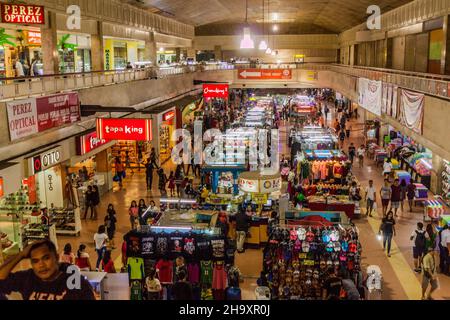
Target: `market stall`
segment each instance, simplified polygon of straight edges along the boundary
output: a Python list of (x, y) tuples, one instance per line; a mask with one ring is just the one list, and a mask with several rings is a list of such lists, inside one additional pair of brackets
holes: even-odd
[(216, 194), (232, 194), (237, 195), (239, 191), (238, 188), (237, 180), (240, 173), (246, 171), (246, 166), (237, 164), (235, 165), (230, 164), (222, 165), (216, 164), (218, 165), (207, 165), (202, 168), (202, 172), (208, 172), (211, 174), (212, 192)]

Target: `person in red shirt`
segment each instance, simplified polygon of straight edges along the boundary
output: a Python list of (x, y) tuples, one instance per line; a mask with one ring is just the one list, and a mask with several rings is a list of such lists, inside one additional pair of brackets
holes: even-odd
[(102, 268), (103, 272), (112, 273), (116, 273), (116, 272), (113, 260), (111, 258), (111, 251), (109, 250), (107, 250), (104, 255), (102, 262)]

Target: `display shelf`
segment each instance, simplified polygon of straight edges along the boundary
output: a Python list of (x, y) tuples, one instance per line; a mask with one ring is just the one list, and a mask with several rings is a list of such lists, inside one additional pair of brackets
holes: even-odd
[(56, 209), (50, 212), (50, 219), (51, 223), (55, 225), (56, 234), (73, 235), (79, 235), (82, 229), (80, 213), (80, 208), (79, 208), (69, 210), (67, 209)]

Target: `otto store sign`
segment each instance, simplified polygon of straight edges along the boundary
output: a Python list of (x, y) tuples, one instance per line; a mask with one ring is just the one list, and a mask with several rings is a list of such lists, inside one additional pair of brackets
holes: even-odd
[(63, 158), (62, 152), (62, 148), (61, 147), (57, 147), (57, 148), (52, 149), (45, 152), (39, 155), (35, 156), (30, 159), (31, 161), (32, 174), (34, 174), (46, 169), (47, 169), (59, 163), (60, 163)]
[(43, 6), (33, 5), (12, 4), (8, 4), (0, 3), (1, 17), (2, 23), (27, 24), (45, 24), (45, 14)]
[(229, 88), (228, 84), (203, 84), (203, 97), (206, 98), (228, 98)]
[(79, 140), (77, 147), (78, 155), (83, 155), (107, 143), (107, 141), (103, 139), (99, 139), (97, 135), (97, 132), (92, 132), (92, 133), (79, 137), (78, 138), (78, 142)]
[(152, 128), (150, 119), (108, 119), (99, 118), (96, 123), (97, 131), (97, 135), (99, 139), (103, 139), (107, 141), (114, 140), (146, 141), (152, 140)]
[(78, 97), (77, 93), (67, 93), (44, 97), (34, 98), (13, 101), (7, 103), (7, 109), (9, 129), (11, 141), (26, 137), (33, 134), (66, 124), (74, 123), (80, 120), (80, 113)]

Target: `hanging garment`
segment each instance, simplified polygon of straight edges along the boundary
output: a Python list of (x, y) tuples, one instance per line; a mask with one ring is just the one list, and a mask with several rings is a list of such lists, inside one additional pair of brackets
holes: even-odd
[(335, 163), (333, 167), (333, 174), (334, 178), (338, 178), (338, 179), (342, 178), (343, 174), (343, 166), (339, 163)]
[(213, 276), (213, 272), (212, 261), (202, 261), (200, 262), (201, 270), (201, 280), (202, 284), (212, 284)]
[(328, 162), (324, 161), (322, 163), (321, 161), (320, 170), (321, 175), (320, 179), (322, 180), (326, 180), (327, 179), (328, 171), (327, 163)]
[(200, 267), (198, 263), (190, 263), (187, 265), (188, 275), (188, 279), (191, 284), (199, 283), (200, 279)]
[(144, 261), (142, 258), (134, 257), (129, 257), (127, 260), (127, 266), (130, 280), (140, 280), (144, 279), (145, 275), (144, 268)]
[(213, 269), (213, 273), (212, 288), (215, 289), (220, 290), (224, 290), (227, 286), (227, 274), (224, 267), (223, 263), (219, 264), (218, 262), (214, 267)]

